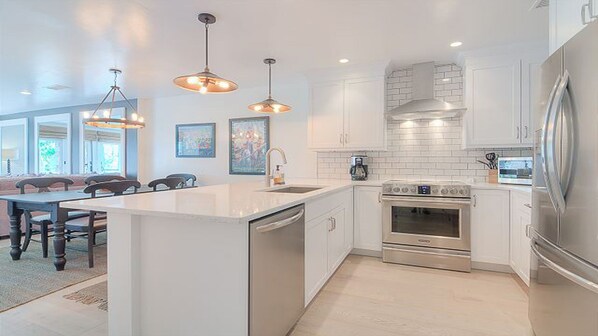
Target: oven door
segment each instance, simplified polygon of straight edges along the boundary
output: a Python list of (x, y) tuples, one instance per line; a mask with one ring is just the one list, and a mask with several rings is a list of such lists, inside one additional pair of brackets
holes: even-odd
[(383, 239), (384, 243), (431, 247), (470, 251), (470, 199), (457, 199), (422, 197), (383, 196)]

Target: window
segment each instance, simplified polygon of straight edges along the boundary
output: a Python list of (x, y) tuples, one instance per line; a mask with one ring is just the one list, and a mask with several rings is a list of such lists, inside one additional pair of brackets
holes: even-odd
[(71, 172), (70, 165), (70, 141), (71, 135), (70, 114), (60, 114), (35, 118), (35, 143), (36, 147), (35, 164), (36, 173), (45, 174), (68, 174)]
[[(124, 175), (125, 147), (124, 138), (124, 130), (120, 129), (99, 128), (81, 124), (83, 125), (80, 140), (80, 154), (83, 159), (80, 168), (83, 173), (105, 174), (107, 173)], [(112, 116), (117, 117), (124, 115), (124, 107), (117, 109), (113, 109)], [(83, 120), (83, 112), (81, 114), (81, 120)]]
[(0, 175), (20, 175), (28, 173), (28, 167), (27, 128), (27, 119), (23, 118), (24, 119), (17, 119), (4, 121), (0, 122), (0, 139), (1, 147), (0, 158), (1, 162), (0, 171)]

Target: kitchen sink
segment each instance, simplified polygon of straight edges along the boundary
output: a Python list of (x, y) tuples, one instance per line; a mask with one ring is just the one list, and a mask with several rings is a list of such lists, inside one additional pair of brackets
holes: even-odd
[(264, 192), (281, 193), (302, 194), (312, 192), (321, 189), (325, 187), (314, 187), (294, 186), (290, 186), (286, 187), (278, 188), (274, 189), (264, 190)]

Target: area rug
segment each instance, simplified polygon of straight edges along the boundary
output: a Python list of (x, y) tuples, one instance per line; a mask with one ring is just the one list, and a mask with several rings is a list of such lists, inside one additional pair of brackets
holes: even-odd
[(65, 295), (64, 298), (88, 305), (97, 304), (99, 309), (106, 311), (108, 310), (107, 291), (107, 283), (108, 282), (104, 281), (97, 284), (82, 289), (76, 292), (69, 294)]
[(48, 258), (42, 258), (41, 243), (31, 242), (27, 251), (22, 253), (20, 261), (13, 261), (9, 254), (10, 246), (0, 248), (0, 312), (4, 311), (67, 287), (107, 273), (107, 252), (105, 243), (107, 234), (103, 233), (96, 236), (96, 242), (103, 245), (94, 247), (94, 268), (88, 268), (87, 249), (87, 241), (83, 239), (75, 239), (67, 243), (66, 255), (67, 263), (64, 271), (56, 272), (53, 263), (53, 253), (51, 244)]

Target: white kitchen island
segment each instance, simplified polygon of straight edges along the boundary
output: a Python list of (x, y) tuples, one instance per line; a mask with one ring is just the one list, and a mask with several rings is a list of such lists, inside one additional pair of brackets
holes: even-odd
[[(134, 335), (248, 335), (249, 300), (248, 296), (249, 246), (249, 222), (299, 204), (305, 204), (306, 236), (306, 305), (351, 250), (353, 241), (352, 182), (336, 180), (291, 180), (287, 185), (318, 186), (322, 189), (303, 194), (293, 194), (264, 192), (265, 183), (240, 183), (71, 202), (61, 205), (70, 208), (108, 212), (108, 276), (109, 332), (111, 336)], [(319, 222), (334, 219), (336, 229), (336, 216), (341, 224), (340, 236), (331, 236), (333, 230), (319, 230)]]

